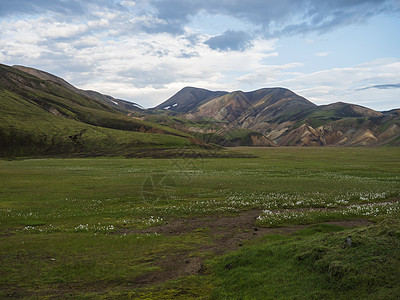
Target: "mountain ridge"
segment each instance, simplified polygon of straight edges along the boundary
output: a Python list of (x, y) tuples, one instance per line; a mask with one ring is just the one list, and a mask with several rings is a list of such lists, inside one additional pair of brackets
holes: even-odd
[[(239, 91), (225, 92), (220, 97), (207, 89), (206, 97), (197, 99), (183, 110), (180, 105), (166, 106), (176, 99), (175, 95), (181, 95), (184, 89), (186, 96), (193, 89), (198, 88), (186, 87), (170, 98), (154, 108), (164, 108), (164, 114), (170, 114), (194, 121), (208, 120), (214, 129), (207, 128), (207, 135), (211, 136), (211, 132), (221, 136), (227, 135), (230, 131), (241, 130), (247, 130), (250, 136), (246, 136), (244, 140), (248, 140), (260, 133), (266, 141), (266, 145), (285, 146), (321, 146), (328, 145), (349, 146), (400, 145), (400, 136), (397, 131), (396, 127), (392, 127), (391, 132), (383, 132), (392, 125), (400, 126), (400, 109), (395, 109), (385, 112), (380, 112), (360, 105), (342, 102), (338, 102), (319, 106), (286, 88), (264, 88), (248, 92)], [(237, 142), (226, 142), (227, 146), (237, 145)], [(214, 142), (220, 143), (221, 137), (216, 137)], [(241, 141), (238, 145), (244, 145)], [(185, 100), (190, 101), (190, 97)]]
[(77, 88), (62, 78), (47, 72), (33, 68), (19, 65), (13, 65), (12, 68), (19, 70), (39, 78), (45, 80), (51, 81), (59, 84), (72, 91), (85, 97), (92, 98), (109, 105), (116, 106), (115, 109), (124, 111), (118, 108), (137, 111), (143, 109), (140, 105), (136, 103), (120, 99), (117, 99), (111, 96), (102, 94), (96, 91), (88, 90), (84, 90)]
[(45, 155), (49, 154), (80, 155), (128, 155), (140, 148), (144, 154), (148, 148), (169, 148), (192, 147), (209, 148), (213, 144), (226, 146), (400, 146), (400, 109), (379, 112), (366, 107), (354, 104), (338, 102), (320, 106), (284, 87), (264, 88), (249, 92), (235, 91), (231, 92), (215, 91), (192, 87), (186, 87), (152, 109), (143, 109), (138, 104), (104, 95), (98, 92), (78, 89), (63, 79), (49, 73), (32, 68), (17, 66), (10, 67), (0, 64), (0, 155)]

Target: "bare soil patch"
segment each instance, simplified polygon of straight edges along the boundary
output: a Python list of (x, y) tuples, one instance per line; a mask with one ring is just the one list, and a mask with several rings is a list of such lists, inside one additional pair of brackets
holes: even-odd
[[(135, 281), (134, 286), (139, 287), (151, 285), (160, 283), (175, 279), (181, 276), (194, 275), (202, 274), (204, 271), (203, 263), (204, 257), (210, 257), (219, 255), (236, 250), (242, 246), (243, 242), (268, 234), (290, 234), (311, 225), (295, 225), (286, 227), (272, 228), (265, 228), (253, 226), (256, 218), (261, 214), (262, 210), (258, 209), (244, 212), (236, 216), (230, 217), (204, 217), (172, 220), (163, 225), (140, 230), (136, 229), (125, 229), (119, 232), (128, 234), (139, 233), (145, 234), (182, 235), (190, 234), (199, 230), (204, 229), (204, 233), (209, 239), (210, 243), (201, 244), (193, 250), (179, 251), (176, 253), (164, 253), (165, 257), (156, 260), (154, 264), (162, 269), (160, 270), (148, 273), (142, 276)], [(328, 222), (326, 223), (346, 227), (353, 227), (371, 225), (370, 221), (363, 219), (357, 219), (355, 220), (347, 220)]]

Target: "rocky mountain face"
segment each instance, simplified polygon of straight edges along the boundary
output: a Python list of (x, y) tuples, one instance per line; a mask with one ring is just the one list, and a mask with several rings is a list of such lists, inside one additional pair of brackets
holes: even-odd
[(163, 109), (164, 113), (203, 124), (201, 129), (195, 126), (187, 126), (187, 130), (194, 132), (211, 142), (229, 146), (236, 145), (285, 146), (324, 146), (328, 145), (349, 146), (365, 146), (400, 145), (400, 110), (393, 110), (386, 112), (379, 112), (362, 106), (340, 102), (327, 105), (318, 106), (304, 98), (287, 89), (281, 88), (269, 88), (248, 92), (237, 91), (233, 92), (214, 92), (192, 88), (185, 88), (155, 108)]

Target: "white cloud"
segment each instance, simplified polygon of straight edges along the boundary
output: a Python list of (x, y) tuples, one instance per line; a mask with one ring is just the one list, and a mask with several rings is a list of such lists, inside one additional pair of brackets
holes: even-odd
[[(105, 45), (79, 51), (73, 57), (87, 58), (91, 63), (101, 62), (101, 66), (90, 76), (96, 80), (87, 79), (85, 84), (79, 86), (86, 89), (96, 89), (102, 92), (137, 101), (147, 107), (155, 105), (166, 99), (160, 96), (173, 94), (185, 86), (191, 85), (211, 89), (240, 89), (241, 85), (231, 73), (246, 74), (259, 67), (262, 61), (274, 54), (274, 42), (258, 41), (253, 48), (245, 52), (234, 52), (222, 53), (211, 49), (201, 43), (196, 48), (198, 55), (184, 59), (180, 58), (182, 50), (190, 51), (191, 47), (184, 37), (173, 39), (169, 34), (158, 34), (155, 40), (146, 36), (141, 36), (140, 41), (125, 38), (115, 42), (109, 42)], [(274, 69), (281, 69), (285, 67), (275, 65)], [(98, 81), (100, 74), (103, 79)]]
[(320, 52), (313, 54), (318, 57), (325, 57), (331, 54), (331, 52)]
[[(382, 110), (399, 107), (400, 92), (399, 89), (387, 90), (367, 90), (361, 91), (358, 89), (371, 85), (397, 82), (400, 71), (400, 61), (393, 59), (380, 59), (353, 66), (355, 67), (337, 68), (315, 72), (308, 74), (298, 74), (289, 79), (282, 81), (285, 86), (289, 87), (301, 95), (317, 104), (326, 104), (340, 101), (354, 103), (368, 106), (375, 109)], [(386, 102), (380, 102), (383, 98)]]
[(42, 37), (47, 38), (54, 39), (65, 38), (69, 38), (74, 37), (74, 36), (83, 34), (87, 29), (88, 31), (88, 26), (79, 24), (57, 23), (59, 22), (51, 24), (48, 29), (43, 31), (43, 33)]

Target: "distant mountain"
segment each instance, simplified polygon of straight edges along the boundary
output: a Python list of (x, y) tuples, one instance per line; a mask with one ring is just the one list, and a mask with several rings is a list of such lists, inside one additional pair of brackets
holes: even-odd
[(190, 87), (185, 87), (180, 91), (176, 94), (161, 104), (155, 107), (155, 109), (175, 111), (178, 112), (188, 112), (194, 109), (203, 103), (226, 94), (228, 92), (220, 91), (213, 92), (205, 89), (202, 89)]
[(95, 92), (79, 90), (60, 78), (45, 72), (25, 67), (11, 67), (0, 64), (0, 156), (27, 156), (70, 155), (90, 156), (99, 155), (133, 155), (140, 149), (145, 149), (148, 154), (150, 148), (159, 149), (206, 146), (205, 143), (188, 134), (169, 127), (141, 120), (137, 117), (133, 117), (136, 110), (141, 110), (136, 105), (130, 106), (122, 101)]
[[(285, 88), (266, 88), (250, 92), (237, 91), (229, 93), (223, 92), (215, 92), (192, 88), (185, 88), (155, 108), (164, 108), (164, 114), (168, 114), (202, 124), (202, 128), (193, 124), (186, 126), (186, 130), (207, 141), (229, 146), (238, 145), (293, 146), (319, 146), (330, 145), (351, 146), (380, 145), (400, 145), (400, 110), (395, 109), (387, 112), (379, 112), (362, 106), (340, 102), (318, 106), (304, 98)], [(192, 92), (200, 91), (195, 98)], [(179, 129), (184, 130), (181, 123)], [(175, 126), (170, 121), (169, 126)], [(218, 93), (223, 93), (219, 97)]]
[[(382, 113), (362, 106), (340, 102), (337, 102), (332, 104), (319, 106), (317, 112), (319, 113), (324, 112), (324, 114), (332, 115), (336, 118), (355, 117), (376, 117), (382, 115)], [(312, 113), (310, 116), (314, 116)]]
[(233, 92), (211, 100), (199, 106), (188, 113), (198, 116), (212, 118), (222, 121), (234, 122), (246, 128), (249, 128), (262, 122), (269, 121), (277, 121), (282, 120), (286, 121), (297, 118), (305, 112), (312, 109), (317, 106), (304, 98), (297, 95), (289, 90), (281, 88), (269, 88), (245, 93), (241, 91)]

